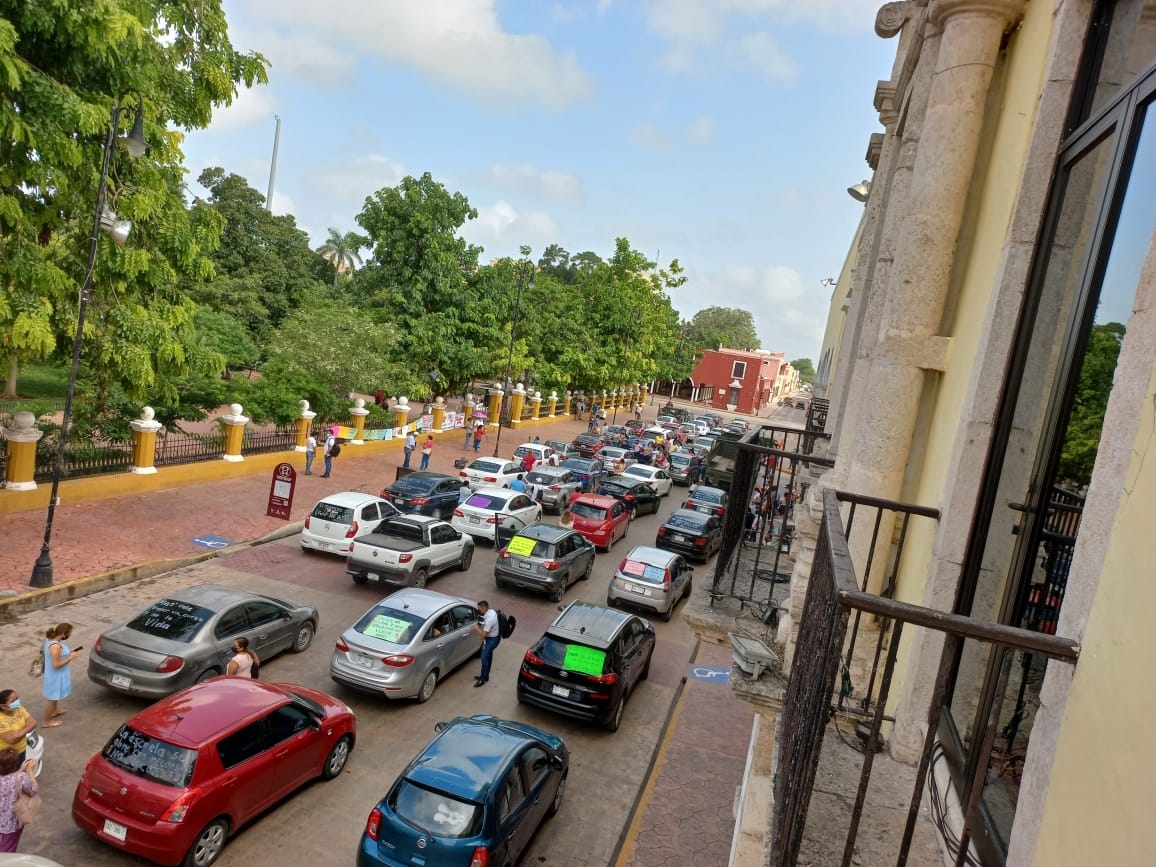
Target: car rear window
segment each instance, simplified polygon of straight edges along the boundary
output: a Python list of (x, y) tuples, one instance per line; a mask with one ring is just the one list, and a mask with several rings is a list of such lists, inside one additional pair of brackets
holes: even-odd
[(411, 612), (378, 605), (365, 614), (354, 626), (355, 631), (372, 638), (396, 644), (408, 644), (424, 622), (423, 618)]
[(180, 642), (190, 642), (214, 613), (207, 608), (183, 601), (165, 598), (155, 603), (127, 623), (128, 628), (153, 636)]
[(627, 560), (621, 565), (620, 572), (634, 580), (641, 580), (649, 583), (660, 584), (664, 583), (666, 576), (666, 570), (658, 566), (631, 560)]
[(702, 502), (710, 504), (717, 504), (721, 503), (722, 496), (721, 492), (701, 489), (696, 490), (691, 499), (698, 502)]
[(497, 511), (503, 509), (508, 501), (508, 497), (496, 494), (475, 493), (465, 501), (465, 505), (489, 511)]
[(570, 510), (572, 515), (592, 520), (604, 520), (608, 517), (606, 508), (579, 502), (572, 504)]
[(691, 463), (691, 458), (689, 455), (681, 454), (670, 455), (670, 461), (672, 465), (687, 466)]
[(633, 486), (629, 486), (609, 481), (605, 481), (599, 490), (615, 496), (623, 496), (630, 492)]
[(537, 654), (548, 665), (574, 672), (597, 676), (604, 674), (607, 669), (607, 655), (605, 650), (573, 642), (562, 640), (547, 635), (539, 642)]
[(553, 553), (553, 544), (543, 540), (521, 535), (515, 535), (506, 546), (509, 553), (518, 556), (545, 558), (550, 559)]
[(135, 776), (178, 788), (186, 788), (192, 778), (197, 756), (197, 751), (164, 742), (124, 724), (102, 750), (101, 756), (111, 764)]
[(530, 473), (525, 477), (524, 481), (534, 484), (541, 484), (550, 485), (560, 483), (562, 476), (536, 471)]
[(698, 520), (692, 516), (675, 514), (670, 517), (667, 522), (667, 526), (677, 529), (696, 533), (701, 532), (705, 522)]
[(469, 466), (469, 468), (476, 471), (491, 472), (500, 472), (505, 464), (492, 461), (480, 460), (480, 459), (472, 462)]
[(348, 524), (352, 523), (353, 517), (353, 512), (352, 508), (325, 501), (317, 503), (312, 513), (312, 517), (317, 519), (340, 524)]
[(403, 778), (389, 797), (388, 805), (403, 821), (435, 837), (450, 838), (468, 838), (479, 833), (483, 811), (480, 804), (463, 800), (436, 790), (425, 788)]
[(407, 477), (397, 481), (387, 489), (391, 492), (407, 494), (422, 494), (427, 493), (433, 489), (439, 480), (437, 479), (415, 479)]

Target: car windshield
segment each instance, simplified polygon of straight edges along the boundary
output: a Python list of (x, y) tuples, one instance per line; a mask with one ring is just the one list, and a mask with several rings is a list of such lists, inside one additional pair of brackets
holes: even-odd
[(641, 580), (649, 583), (660, 584), (664, 583), (666, 576), (666, 570), (662, 567), (627, 559), (620, 568), (622, 574), (634, 580)]
[(325, 501), (321, 501), (315, 507), (312, 513), (312, 517), (321, 520), (341, 524), (348, 524), (352, 523), (353, 517), (353, 512), (352, 508)]
[(197, 756), (196, 751), (162, 741), (134, 729), (127, 724), (122, 726), (102, 750), (101, 756), (111, 764), (135, 776), (178, 788), (186, 788), (192, 778)]
[(702, 502), (710, 504), (720, 504), (722, 497), (721, 491), (699, 488), (692, 494), (691, 499), (697, 502)]
[(674, 454), (669, 458), (672, 465), (684, 466), (689, 465), (691, 461), (691, 456), (684, 454)]
[(587, 460), (569, 459), (562, 464), (566, 467), (584, 473), (591, 473), (596, 465), (593, 461)]
[(517, 535), (507, 544), (507, 551), (512, 555), (528, 557), (550, 558), (552, 554), (552, 543), (527, 536)]
[(546, 664), (573, 672), (595, 676), (599, 676), (606, 672), (608, 662), (605, 650), (558, 639), (546, 634), (538, 644), (537, 654)]
[(624, 474), (644, 479), (648, 479), (652, 477), (652, 473), (648, 468), (638, 465), (634, 465), (625, 469)]
[(570, 444), (565, 442), (551, 440), (546, 443), (547, 446), (554, 449), (555, 451), (564, 452)]
[(702, 532), (703, 528), (703, 522), (689, 515), (674, 514), (668, 520), (666, 526), (675, 529), (691, 532), (696, 534)]
[(533, 484), (547, 484), (545, 485), (557, 484), (564, 480), (564, 476), (560, 475), (534, 471), (529, 473), (524, 480)]
[(622, 496), (630, 492), (633, 486), (611, 481), (607, 481), (602, 484), (600, 490), (604, 491), (611, 495)]
[(504, 508), (508, 500), (507, 496), (498, 494), (476, 493), (465, 500), (465, 505), (476, 508), (489, 511), (498, 511)]
[(606, 519), (607, 515), (607, 511), (604, 507), (596, 506), (590, 504), (578, 502), (571, 505), (570, 509), (573, 516), (580, 517), (591, 520), (596, 520), (601, 521)]
[(354, 626), (355, 631), (372, 638), (395, 644), (408, 644), (424, 623), (424, 618), (409, 611), (400, 610), (382, 605), (378, 605), (365, 614)]
[(157, 602), (139, 614), (127, 624), (128, 628), (153, 636), (186, 643), (192, 640), (213, 614), (209, 609), (195, 604), (167, 598)]
[(407, 477), (397, 481), (387, 489), (392, 493), (413, 494), (425, 494), (432, 490), (439, 480), (435, 479), (415, 479), (411, 477)]
[(459, 799), (433, 789), (428, 789), (403, 778), (389, 797), (388, 805), (398, 817), (410, 825), (435, 837), (450, 838), (467, 838), (476, 835), (480, 829), (483, 811), (480, 804)]
[(313, 714), (319, 718), (325, 717), (325, 711), (323, 707), (313, 699), (293, 690), (286, 690), (293, 696), (296, 703), (300, 704), (306, 708)]
[(479, 459), (472, 462), (469, 466), (470, 469), (485, 472), (497, 473), (502, 471), (503, 463)]
[(602, 442), (601, 437), (594, 435), (581, 435), (576, 438), (575, 442), (580, 443), (578, 444), (593, 445)]

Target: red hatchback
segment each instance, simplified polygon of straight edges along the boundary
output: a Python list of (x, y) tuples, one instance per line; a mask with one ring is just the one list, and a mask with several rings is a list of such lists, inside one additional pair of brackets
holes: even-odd
[(597, 547), (609, 551), (616, 539), (625, 538), (628, 532), (630, 521), (630, 513), (622, 502), (612, 497), (592, 494), (579, 494), (571, 500), (569, 509), (573, 520), (573, 528)]
[(119, 849), (170, 867), (206, 867), (216, 860), (229, 836), (273, 804), (314, 778), (332, 779), (342, 772), (357, 735), (354, 712), (339, 700), (318, 691), (294, 684), (274, 684), (248, 678), (219, 677), (183, 690), (145, 709), (122, 726), (100, 752), (89, 761), (74, 794), (73, 819), (82, 830)]

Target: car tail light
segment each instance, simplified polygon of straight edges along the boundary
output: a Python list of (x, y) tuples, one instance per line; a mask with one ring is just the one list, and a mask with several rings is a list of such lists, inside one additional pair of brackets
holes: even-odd
[(631, 494), (626, 494), (624, 498), (628, 501), (632, 501), (635, 499), (635, 495)]
[(536, 654), (531, 650), (527, 650), (524, 655), (524, 664), (536, 666), (540, 666), (544, 665), (544, 661)]
[(495, 516), (492, 515), (486, 518), (486, 524), (495, 524), (498, 522)]
[(607, 685), (612, 685), (618, 682), (618, 674), (614, 672), (609, 673), (597, 676), (589, 676), (589, 682)]
[(668, 594), (671, 589), (671, 581), (669, 571), (664, 573), (663, 584), (663, 593)]
[(714, 514), (720, 516), (724, 515), (725, 511), (724, 507), (719, 506), (714, 509)]
[(349, 539), (355, 538), (358, 532), (359, 526), (357, 522), (353, 521), (350, 526), (345, 535), (346, 538)]
[(399, 563), (408, 563), (412, 561), (413, 557), (413, 553), (403, 553), (399, 555)]
[(459, 476), (462, 477), (467, 477), (467, 473), (464, 470), (459, 472)]
[(305, 519), (304, 526), (307, 529), (311, 528), (310, 527), (311, 518), (312, 516), (310, 515)]
[(495, 483), (498, 481), (496, 477), (490, 476), (486, 476), (488, 477), (484, 477), (484, 481), (490, 483)]
[(485, 867), (489, 864), (488, 851), (485, 847), (478, 847), (473, 851), (468, 867)]
[(509, 559), (511, 556), (506, 548), (502, 548), (498, 553), (499, 559)]
[(706, 542), (706, 537), (696, 537), (693, 544), (697, 547), (705, 546)]
[(552, 560), (547, 560), (541, 564), (544, 569), (551, 572), (557, 570), (561, 565), (560, 561)]
[(429, 498), (415, 498), (410, 501), (411, 504), (415, 506), (423, 506), (429, 503)]
[(452, 514), (456, 517), (465, 517), (464, 513), (463, 511), (459, 509), (455, 509)]
[(657, 534), (661, 537), (667, 535), (667, 528), (664, 526), (658, 528)]
[(184, 793), (170, 804), (162, 814), (160, 820), (165, 822), (178, 823), (182, 822), (191, 806), (202, 794), (199, 789), (191, 789)]
[(339, 638), (335, 644), (335, 649), (342, 652), (348, 652), (350, 648), (343, 638)]
[(549, 490), (556, 492), (561, 490), (561, 486), (556, 484), (554, 485), (549, 486)]
[(388, 501), (392, 499), (391, 495), (388, 489), (383, 489), (379, 495), (382, 499), (384, 499)]
[(102, 637), (98, 637), (95, 643), (93, 652), (99, 654), (101, 653), (102, 645)]
[(401, 668), (409, 665), (413, 663), (414, 657), (408, 654), (390, 654), (382, 658), (382, 662), (389, 666)]
[(367, 820), (365, 832), (370, 838), (376, 841), (378, 840), (382, 817), (381, 811), (375, 807), (370, 813)]
[(156, 668), (157, 673), (169, 673), (180, 670), (184, 665), (184, 660), (176, 656), (167, 656)]

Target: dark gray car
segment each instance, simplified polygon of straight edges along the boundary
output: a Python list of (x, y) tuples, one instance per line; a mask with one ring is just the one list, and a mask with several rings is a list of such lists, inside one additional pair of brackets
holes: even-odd
[(217, 585), (199, 585), (182, 590), (154, 603), (127, 623), (102, 633), (89, 655), (87, 673), (91, 681), (124, 694), (152, 698), (162, 697), (214, 676), (225, 673), (235, 639), (245, 637), (263, 665), (283, 650), (301, 653), (309, 647), (317, 630), (318, 612), (314, 607)]
[(537, 522), (522, 529), (500, 550), (494, 569), (495, 580), (498, 587), (512, 586), (547, 593), (553, 601), (562, 601), (568, 586), (578, 580), (586, 580), (592, 572), (595, 556), (595, 546), (576, 530)]
[(570, 470), (563, 467), (543, 466), (524, 475), (524, 480), (527, 485), (527, 493), (546, 509), (552, 509), (560, 513), (566, 509), (572, 495), (580, 490), (581, 482)]

